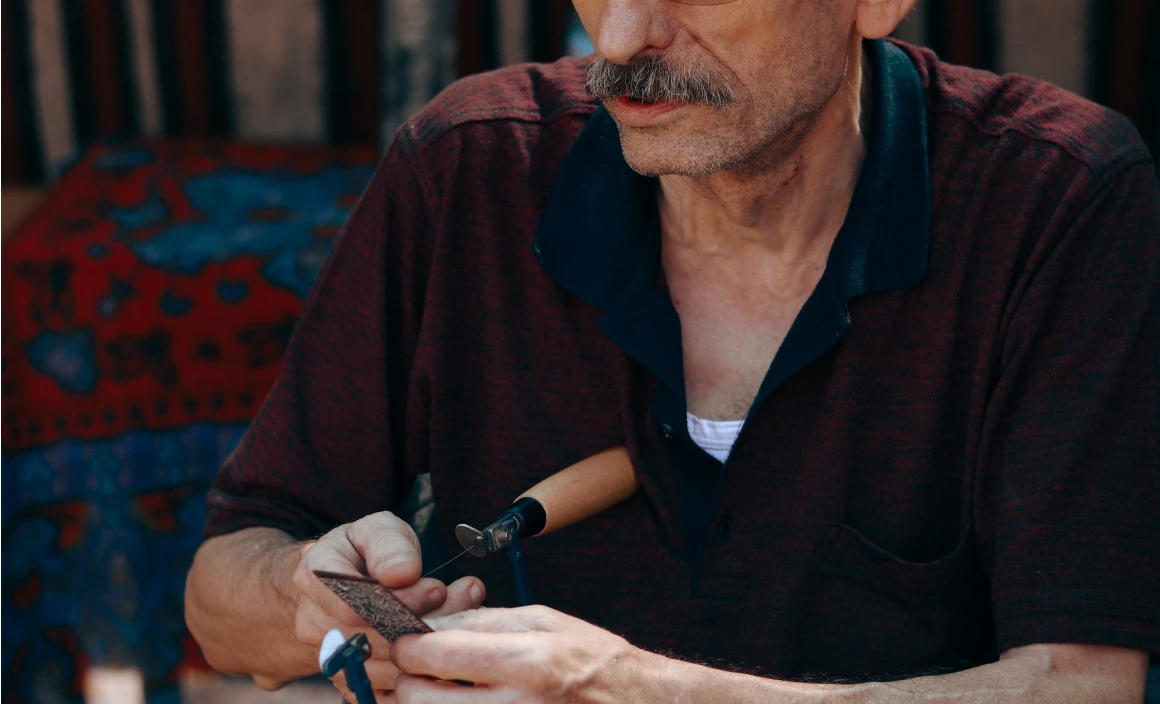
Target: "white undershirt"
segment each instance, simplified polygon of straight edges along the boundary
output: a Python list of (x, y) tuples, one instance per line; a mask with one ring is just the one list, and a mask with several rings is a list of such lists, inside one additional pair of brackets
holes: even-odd
[(726, 461), (729, 455), (744, 422), (743, 420), (727, 421), (718, 421), (702, 419), (690, 413), (686, 413), (689, 436), (699, 447), (722, 463)]

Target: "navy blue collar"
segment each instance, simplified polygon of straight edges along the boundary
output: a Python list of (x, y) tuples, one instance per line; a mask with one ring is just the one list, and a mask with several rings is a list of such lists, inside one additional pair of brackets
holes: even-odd
[[(543, 269), (566, 289), (606, 311), (600, 325), (609, 337), (683, 398), (684, 391), (679, 319), (666, 293), (656, 287), (661, 252), (655, 179), (636, 175), (623, 159), (617, 127), (603, 106), (595, 112), (567, 155), (533, 246)], [(834, 345), (849, 325), (844, 302), (855, 296), (898, 289), (921, 283), (926, 273), (930, 207), (925, 92), (916, 67), (901, 49), (883, 40), (865, 43), (873, 74), (873, 116), (868, 151), (844, 224), (834, 242), (822, 279), (798, 316), (771, 367), (754, 407), (788, 376)]]

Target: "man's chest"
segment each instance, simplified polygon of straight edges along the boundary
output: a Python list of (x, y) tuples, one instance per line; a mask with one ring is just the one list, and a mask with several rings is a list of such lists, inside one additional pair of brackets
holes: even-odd
[(694, 415), (713, 420), (736, 420), (746, 417), (771, 364), (821, 273), (820, 268), (803, 273), (769, 265), (751, 265), (747, 267), (722, 268), (714, 272), (682, 270), (678, 265), (666, 268), (666, 283), (680, 321), (682, 357), (687, 410)]
[(793, 306), (780, 305), (756, 311), (746, 311), (727, 301), (691, 302), (678, 308), (681, 324), (682, 351), (687, 410), (694, 415), (713, 420), (737, 420), (746, 416), (774, 357), (781, 346), (797, 311)]

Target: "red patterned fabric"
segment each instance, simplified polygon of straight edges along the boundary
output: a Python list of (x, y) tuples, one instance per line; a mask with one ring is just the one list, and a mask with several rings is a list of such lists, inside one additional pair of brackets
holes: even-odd
[(66, 175), (32, 219), (3, 246), (3, 443), (8, 453), (65, 438), (101, 438), (128, 430), (176, 428), (197, 420), (246, 423), (253, 416), (277, 373), (304, 295), (335, 234), (378, 160), (372, 149), (258, 147), (198, 140), (97, 145)]

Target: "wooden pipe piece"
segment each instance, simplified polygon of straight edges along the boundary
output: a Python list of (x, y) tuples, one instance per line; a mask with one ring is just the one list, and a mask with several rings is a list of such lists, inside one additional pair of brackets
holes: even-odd
[(626, 448), (618, 447), (606, 450), (568, 467), (545, 479), (522, 494), (516, 502), (526, 498), (535, 499), (543, 508), (545, 519), (543, 529), (531, 535), (542, 535), (571, 525), (625, 500), (637, 491), (639, 483)]

